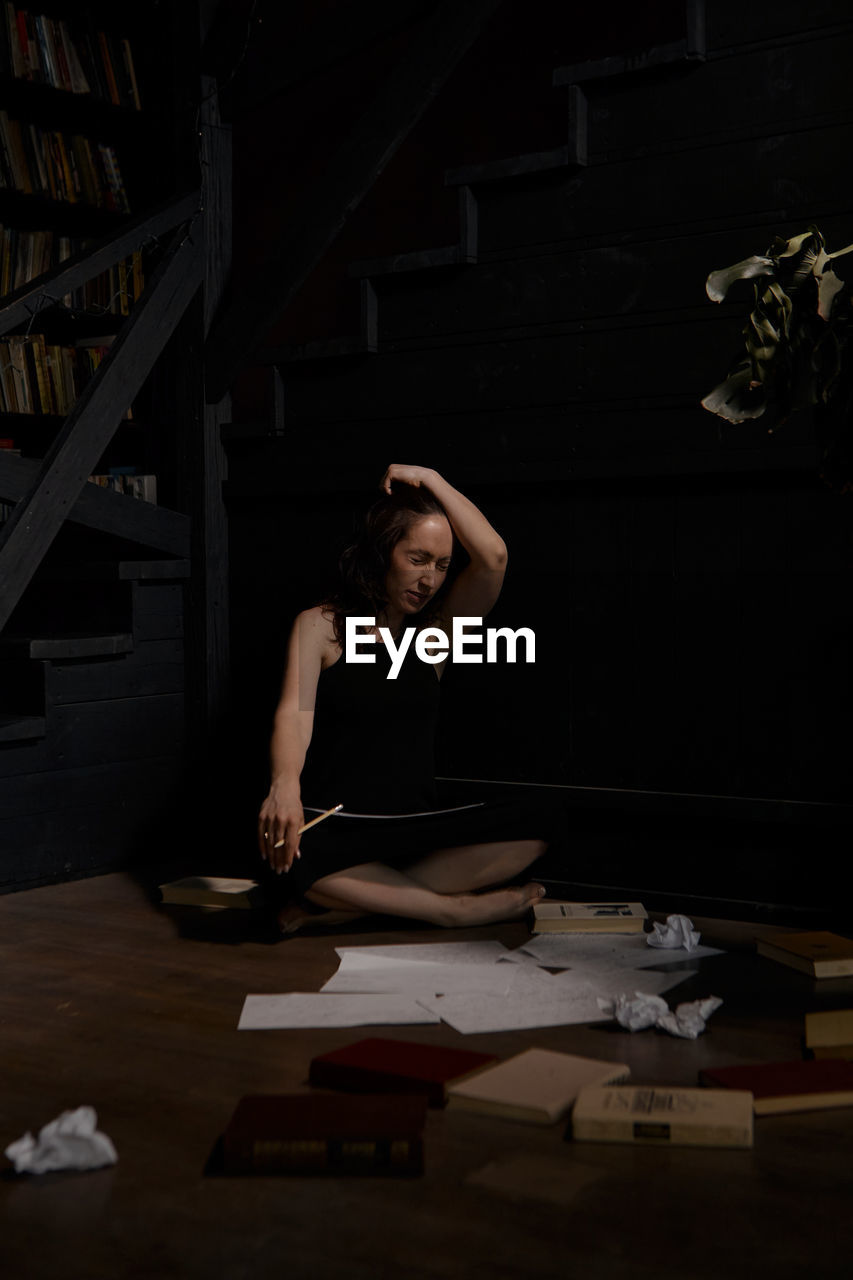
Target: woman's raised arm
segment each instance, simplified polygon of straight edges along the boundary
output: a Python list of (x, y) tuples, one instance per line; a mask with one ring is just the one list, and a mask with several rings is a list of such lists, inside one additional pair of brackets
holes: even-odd
[(501, 591), (507, 565), (507, 549), (505, 543), (480, 510), (433, 469), (392, 463), (382, 478), (381, 487), (390, 495), (392, 482), (403, 482), (418, 487), (424, 485), (443, 506), (455, 534), (469, 556), (470, 562), (455, 580), (444, 603), (443, 614), (449, 618), (456, 616), (484, 617), (494, 605)]
[[(278, 874), (288, 871), (295, 857), (300, 857), (298, 831), (304, 821), (301, 798), (300, 777), (312, 735), (317, 685), (328, 640), (329, 625), (318, 606), (298, 614), (289, 639), (282, 693), (275, 715), (271, 746), (271, 783), (269, 792), (260, 810), (258, 821), (258, 844), (261, 855)], [(282, 839), (285, 843), (278, 850), (274, 847)]]

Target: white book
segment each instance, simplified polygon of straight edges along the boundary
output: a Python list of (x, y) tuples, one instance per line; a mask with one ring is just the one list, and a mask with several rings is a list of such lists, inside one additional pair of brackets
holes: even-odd
[(603, 1085), (627, 1079), (630, 1073), (628, 1065), (535, 1048), (526, 1051), (454, 1084), (447, 1085), (448, 1106), (539, 1124), (554, 1124), (565, 1116), (582, 1088), (592, 1085)]

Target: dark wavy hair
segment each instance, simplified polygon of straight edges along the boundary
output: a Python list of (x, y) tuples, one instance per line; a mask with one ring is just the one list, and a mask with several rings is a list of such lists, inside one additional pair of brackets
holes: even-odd
[[(443, 507), (427, 488), (405, 485), (384, 496), (367, 511), (357, 532), (355, 541), (344, 550), (339, 559), (339, 587), (321, 603), (332, 615), (335, 638), (340, 645), (344, 645), (346, 617), (354, 615), (378, 616), (387, 603), (385, 581), (394, 548), (416, 522), (426, 516), (438, 514), (447, 518)], [(438, 613), (448, 584), (447, 578), (428, 604), (428, 608), (418, 615), (418, 624), (422, 625)]]

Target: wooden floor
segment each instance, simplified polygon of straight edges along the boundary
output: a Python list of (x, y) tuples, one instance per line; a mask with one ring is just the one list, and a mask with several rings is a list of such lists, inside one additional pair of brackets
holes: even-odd
[[(303, 1090), (310, 1057), (375, 1031), (236, 1032), (245, 993), (315, 990), (336, 969), (335, 944), (496, 936), (513, 947), (527, 936), (523, 924), (464, 931), (411, 930), (373, 919), (347, 935), (320, 934), (273, 942), (246, 913), (167, 913), (128, 875), (111, 875), (0, 898), (2, 1081), (0, 1085), (0, 1147), (74, 1106), (91, 1103), (120, 1154), (116, 1167), (91, 1173), (16, 1177), (7, 1166), (0, 1178), (0, 1276), (78, 1280), (262, 1279), (505, 1277), (678, 1277), (687, 1280), (842, 1275), (849, 1266), (853, 1239), (853, 1109), (757, 1119), (754, 1151), (670, 1149), (565, 1143), (561, 1126), (544, 1129), (457, 1113), (429, 1113), (426, 1174), (422, 1179), (215, 1178), (203, 1173), (214, 1143), (242, 1093)], [(653, 1032), (631, 1034), (603, 1025), (462, 1037), (447, 1026), (394, 1029), (389, 1035), (509, 1054), (534, 1045), (629, 1062), (635, 1082), (693, 1084), (704, 1065), (798, 1057), (805, 1010), (853, 1005), (853, 979), (819, 984), (754, 955), (750, 926), (698, 920), (706, 940), (734, 948), (727, 956), (703, 961), (699, 973), (668, 994), (670, 1002), (714, 993), (725, 999), (703, 1038), (691, 1043)]]

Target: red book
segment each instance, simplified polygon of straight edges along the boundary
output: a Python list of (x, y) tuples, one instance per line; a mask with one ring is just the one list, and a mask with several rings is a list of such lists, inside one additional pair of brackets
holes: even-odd
[(383, 1038), (369, 1038), (312, 1059), (309, 1080), (312, 1085), (362, 1093), (395, 1093), (418, 1094), (427, 1098), (431, 1106), (440, 1107), (446, 1103), (446, 1085), (489, 1066), (498, 1060), (495, 1055)]
[(853, 1063), (837, 1059), (780, 1062), (706, 1069), (700, 1072), (700, 1083), (716, 1088), (728, 1088), (753, 1092), (755, 1114), (773, 1114), (824, 1109), (853, 1105)]
[(329, 1094), (297, 1094), (293, 1095), (250, 1095), (241, 1099), (222, 1138), (222, 1169), (226, 1174), (350, 1174), (397, 1175), (423, 1173), (423, 1133), (426, 1116), (426, 1102), (424, 1098), (376, 1095), (355, 1098)]

